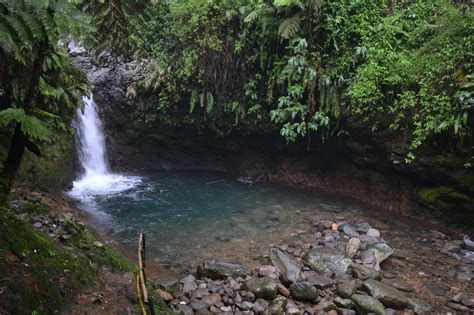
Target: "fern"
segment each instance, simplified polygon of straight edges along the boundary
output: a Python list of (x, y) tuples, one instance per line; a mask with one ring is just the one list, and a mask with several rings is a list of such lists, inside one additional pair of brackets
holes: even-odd
[(274, 6), (279, 7), (289, 7), (296, 6), (302, 9), (304, 9), (304, 5), (303, 5), (302, 1), (298, 0), (274, 0), (273, 3)]
[(300, 19), (299, 15), (296, 15), (289, 18), (287, 18), (281, 23), (279, 27), (278, 32), (281, 37), (285, 39), (288, 39), (292, 37), (299, 31), (300, 27)]
[(210, 113), (212, 110), (214, 103), (214, 98), (212, 93), (211, 92), (207, 92), (206, 95), (206, 102), (207, 106), (206, 109), (207, 113)]
[(47, 141), (51, 139), (52, 133), (50, 129), (47, 124), (43, 122), (34, 116), (26, 114), (22, 108), (9, 108), (0, 112), (0, 126), (7, 126), (13, 122), (21, 123), (21, 128), (24, 134), (30, 138), (35, 140), (42, 141)]

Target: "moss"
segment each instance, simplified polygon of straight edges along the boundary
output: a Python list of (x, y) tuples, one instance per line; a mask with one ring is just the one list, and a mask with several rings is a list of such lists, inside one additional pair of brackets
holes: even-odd
[(469, 227), (470, 223), (474, 222), (474, 199), (466, 194), (451, 187), (445, 186), (440, 186), (436, 187), (431, 187), (420, 190), (419, 195), (420, 202), (429, 210), (427, 213), (432, 216), (448, 224), (457, 224), (463, 226)]
[(65, 300), (71, 297), (78, 292), (79, 288), (95, 280), (95, 273), (89, 268), (85, 268), (88, 264), (86, 257), (75, 255), (63, 249), (45, 235), (34, 230), (29, 224), (3, 209), (0, 213), (0, 247), (4, 253), (3, 258), (0, 262), (1, 285), (5, 287), (6, 292), (0, 295), (0, 304), (5, 306), (7, 312), (18, 314), (30, 314), (33, 310), (38, 314), (54, 314), (61, 308)]

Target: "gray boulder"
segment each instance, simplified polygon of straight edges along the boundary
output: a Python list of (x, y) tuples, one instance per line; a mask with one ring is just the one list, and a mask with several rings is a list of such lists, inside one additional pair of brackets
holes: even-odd
[(371, 296), (381, 301), (385, 306), (390, 307), (396, 309), (401, 309), (405, 308), (408, 304), (408, 300), (404, 293), (390, 286), (378, 281), (370, 279), (363, 283), (363, 289), (367, 291)]
[(261, 278), (253, 278), (245, 282), (244, 289), (253, 293), (256, 298), (261, 298), (267, 300), (273, 300), (277, 294), (278, 290), (277, 283), (275, 279), (268, 277)]
[(356, 278), (357, 278), (364, 281), (370, 279), (381, 280), (382, 278), (381, 274), (377, 270), (373, 269), (372, 268), (357, 264), (351, 264), (352, 275)]
[(384, 306), (381, 302), (374, 298), (370, 296), (359, 294), (354, 294), (351, 298), (354, 303), (355, 303), (356, 307), (361, 313), (365, 314), (369, 313), (373, 313), (377, 315), (384, 315), (386, 314)]
[(357, 288), (357, 285), (355, 281), (344, 281), (337, 284), (336, 289), (337, 294), (343, 298), (350, 298), (355, 292)]
[(303, 263), (310, 268), (315, 271), (323, 273), (335, 272), (346, 273), (349, 267), (353, 260), (346, 256), (344, 252), (340, 250), (332, 248), (316, 248), (305, 254), (303, 258)]
[(432, 313), (432, 309), (428, 302), (422, 299), (416, 298), (408, 298), (408, 303), (407, 307), (411, 309), (417, 314), (427, 314), (425, 315), (430, 314)]
[(197, 276), (200, 280), (201, 278), (220, 279), (224, 279), (228, 277), (245, 277), (251, 275), (251, 269), (244, 265), (232, 263), (216, 261), (207, 261), (199, 265), (197, 269)]
[(286, 307), (288, 302), (287, 299), (281, 296), (277, 296), (279, 297), (275, 298), (268, 308), (264, 313), (266, 315), (281, 315), (285, 314)]
[(299, 282), (301, 283), (296, 283), (291, 285), (290, 288), (290, 293), (293, 298), (297, 300), (304, 301), (314, 301), (318, 295), (316, 288), (314, 286), (307, 282)]
[(270, 258), (272, 263), (279, 271), (280, 275), (280, 279), (284, 284), (289, 285), (296, 282), (301, 272), (300, 267), (289, 257), (281, 251), (277, 249), (272, 249), (270, 253)]

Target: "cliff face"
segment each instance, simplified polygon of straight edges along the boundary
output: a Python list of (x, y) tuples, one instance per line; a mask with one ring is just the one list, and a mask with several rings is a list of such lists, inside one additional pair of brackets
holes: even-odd
[(115, 170), (140, 172), (149, 169), (196, 169), (232, 171), (273, 181), (315, 189), (360, 202), (377, 210), (384, 210), (405, 214), (427, 215), (449, 223), (460, 223), (467, 227), (474, 222), (474, 171), (464, 167), (464, 159), (456, 155), (448, 155), (434, 148), (419, 153), (415, 161), (405, 165), (401, 141), (395, 134), (387, 132), (372, 133), (354, 121), (346, 122), (350, 134), (325, 144), (313, 145), (308, 153), (305, 144), (286, 146), (278, 134), (271, 136), (256, 135), (219, 138), (209, 135), (197, 135), (195, 131), (172, 128), (153, 129), (145, 136), (134, 131), (131, 122), (137, 105), (125, 96), (127, 85), (141, 78), (146, 61), (114, 60), (105, 54), (94, 61), (87, 56), (77, 56), (76, 60), (89, 73), (95, 100), (98, 105), (106, 134), (110, 164)]

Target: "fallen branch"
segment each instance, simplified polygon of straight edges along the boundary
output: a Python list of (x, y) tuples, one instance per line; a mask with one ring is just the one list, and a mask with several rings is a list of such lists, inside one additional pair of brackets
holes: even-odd
[(142, 315), (147, 315), (145, 305), (148, 305), (151, 315), (155, 315), (154, 307), (152, 302), (149, 298), (147, 289), (146, 285), (145, 268), (145, 238), (144, 233), (140, 233), (139, 237), (138, 252), (138, 266), (139, 268), (137, 278), (137, 295), (140, 308)]

